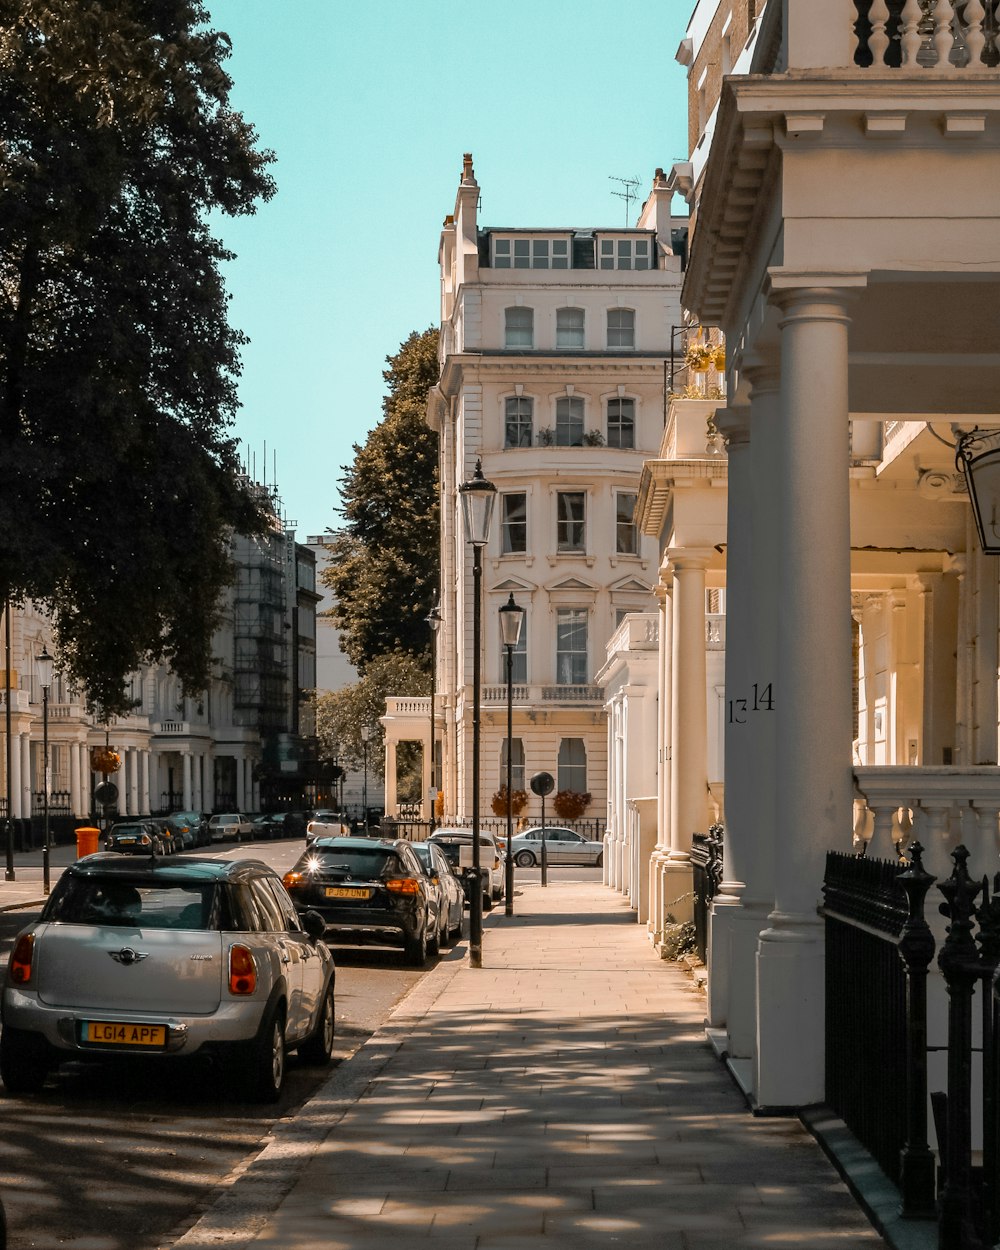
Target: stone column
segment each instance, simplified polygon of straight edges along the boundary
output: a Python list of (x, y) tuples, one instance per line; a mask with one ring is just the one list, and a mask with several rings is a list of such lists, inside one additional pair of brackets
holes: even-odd
[(70, 743), (68, 748), (69, 752), (70, 776), (70, 807), (74, 816), (79, 818), (83, 813), (83, 807), (81, 797), (81, 791), (80, 758), (78, 744)]
[(139, 798), (139, 753), (137, 748), (133, 747), (128, 749), (127, 754), (129, 807), (130, 815), (135, 816), (141, 814)]
[(11, 771), (9, 794), (11, 819), (19, 819), (22, 815), (23, 792), (21, 774), (22, 764), (21, 735), (17, 732), (12, 730)]
[(29, 819), (32, 814), (31, 773), (31, 744), (30, 733), (22, 733), (20, 737), (21, 761), (21, 810), (20, 814), (22, 819)]
[(204, 756), (200, 751), (193, 755), (193, 791), (192, 795), (193, 809), (199, 811), (203, 810), (203, 778)]
[(705, 630), (705, 572), (711, 553), (701, 549), (673, 548), (667, 552), (674, 573), (671, 723), (672, 758), (670, 844), (665, 871), (665, 909), (679, 921), (692, 919), (690, 855), (693, 833), (708, 831), (706, 643)]
[(150, 788), (150, 751), (147, 747), (140, 751), (140, 815), (151, 815)]
[(754, 784), (751, 729), (746, 715), (738, 712), (739, 703), (751, 686), (754, 676), (753, 579), (753, 476), (749, 411), (730, 409), (717, 412), (714, 421), (726, 440), (728, 456), (726, 572), (726, 637), (725, 668), (726, 706), (724, 772), (726, 817), (724, 829), (723, 880), (712, 904), (708, 965), (708, 1024), (716, 1029), (727, 1025), (730, 1000), (733, 926), (740, 906), (744, 884), (742, 872), (753, 841), (748, 825), (752, 809)]
[(81, 792), (81, 803), (80, 814), (89, 818), (92, 814), (93, 775), (90, 763), (90, 749), (86, 742), (78, 746), (79, 754), (80, 784)]
[(660, 697), (657, 722), (658, 761), (657, 820), (656, 844), (649, 860), (649, 907), (648, 930), (651, 940), (656, 944), (662, 936), (665, 892), (663, 882), (664, 866), (669, 855), (670, 837), (670, 787), (672, 766), (670, 744), (672, 681), (671, 655), (672, 641), (672, 601), (669, 587), (664, 580), (670, 574), (661, 570), (661, 582), (655, 589), (659, 607), (658, 687)]
[(802, 288), (777, 291), (771, 296), (782, 310), (781, 458), (756, 488), (777, 500), (780, 520), (777, 644), (773, 694), (781, 788), (775, 823), (775, 900), (768, 927), (761, 933), (758, 954), (758, 1012), (755, 1099), (760, 1108), (796, 1107), (822, 1101), (824, 1094), (824, 950), (822, 925), (818, 912), (827, 849), (850, 847), (853, 826), (848, 374), (848, 294), (836, 289)]
[(190, 810), (192, 805), (192, 759), (189, 751), (186, 750), (182, 752), (182, 782), (183, 804), (184, 810)]
[(214, 776), (214, 756), (206, 755), (205, 760), (205, 770), (203, 794), (204, 811), (213, 812), (215, 803)]

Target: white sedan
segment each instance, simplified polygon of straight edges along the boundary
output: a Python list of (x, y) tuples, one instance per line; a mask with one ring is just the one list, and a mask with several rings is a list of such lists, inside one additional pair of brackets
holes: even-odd
[[(604, 841), (588, 840), (573, 830), (565, 827), (545, 825), (546, 861), (551, 864), (572, 864), (601, 866), (603, 859)], [(514, 863), (522, 867), (530, 867), (541, 862), (543, 830), (539, 827), (529, 829), (515, 835), (512, 840), (512, 852)]]

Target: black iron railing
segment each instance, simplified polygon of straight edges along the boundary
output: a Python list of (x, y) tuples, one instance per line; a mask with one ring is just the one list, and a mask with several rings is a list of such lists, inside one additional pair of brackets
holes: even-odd
[(706, 834), (697, 833), (693, 834), (690, 861), (692, 866), (693, 912), (696, 950), (703, 963), (707, 963), (708, 957), (711, 903), (717, 893), (723, 877), (723, 825), (714, 823)]
[(921, 869), (919, 844), (913, 845), (909, 864), (891, 863), (832, 852), (827, 857), (822, 914), (826, 924), (826, 1098), (831, 1106), (901, 1190), (905, 1215), (924, 1216), (934, 1211), (934, 1163), (927, 1144), (926, 974), (935, 944), (923, 916), (924, 898), (933, 879)]

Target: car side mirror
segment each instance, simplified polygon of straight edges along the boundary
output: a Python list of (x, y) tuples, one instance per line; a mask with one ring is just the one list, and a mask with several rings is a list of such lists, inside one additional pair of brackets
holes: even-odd
[(323, 937), (326, 930), (326, 925), (324, 919), (317, 911), (311, 909), (304, 912), (300, 917), (303, 928), (309, 938), (315, 941)]

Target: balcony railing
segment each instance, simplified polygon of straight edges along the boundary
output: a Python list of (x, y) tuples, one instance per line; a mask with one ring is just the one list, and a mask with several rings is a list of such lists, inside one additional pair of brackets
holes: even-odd
[(886, 68), (929, 69), (950, 73), (975, 73), (994, 69), (1000, 59), (1000, 43), (998, 39), (998, 19), (991, 0), (971, 0), (964, 5), (952, 0), (862, 0), (858, 6), (853, 0), (840, 0), (844, 20), (849, 22), (854, 33), (854, 63), (860, 67), (881, 70)]

